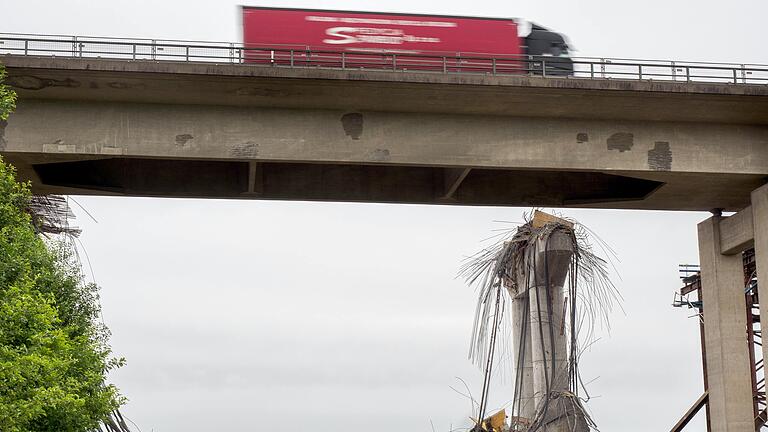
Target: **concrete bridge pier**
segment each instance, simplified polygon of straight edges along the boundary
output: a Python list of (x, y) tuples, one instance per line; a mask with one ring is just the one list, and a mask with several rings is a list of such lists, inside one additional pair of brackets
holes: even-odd
[[(751, 205), (728, 217), (716, 214), (698, 225), (706, 359), (711, 427), (712, 432), (755, 432), (756, 405), (752, 381), (751, 347), (747, 340), (747, 312), (745, 308), (745, 279), (742, 253), (754, 246), (758, 281), (758, 287), (768, 287), (768, 184), (751, 192)], [(768, 301), (761, 301), (760, 306), (761, 316), (768, 317)], [(768, 346), (763, 344), (763, 356), (768, 355)]]

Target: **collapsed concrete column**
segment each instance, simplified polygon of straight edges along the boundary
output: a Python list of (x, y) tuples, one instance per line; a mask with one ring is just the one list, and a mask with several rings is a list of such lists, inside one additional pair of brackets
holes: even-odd
[(570, 432), (589, 431), (583, 415), (567, 396), (570, 392), (568, 343), (565, 316), (566, 305), (563, 287), (569, 270), (574, 250), (574, 239), (571, 231), (555, 230), (550, 235), (538, 236), (535, 242), (528, 245), (526, 253), (526, 267), (531, 274), (529, 291), (531, 340), (534, 394), (536, 412), (543, 431), (552, 432)]
[[(505, 241), (478, 254), (461, 269), (470, 282), (481, 281), (470, 355), (476, 362), (484, 364), (485, 378), (481, 399), (479, 421), (474, 430), (486, 430), (504, 411), (485, 418), (489, 378), (492, 372), (497, 330), (502, 327), (498, 312), (509, 304), (511, 331), (511, 349), (514, 355), (515, 386), (509, 428), (510, 432), (587, 432), (597, 426), (586, 412), (579, 391), (578, 365), (579, 339), (575, 322), (580, 318), (589, 325), (598, 317), (606, 317), (619, 296), (608, 276), (607, 262), (593, 253), (585, 230), (572, 222), (537, 210), (526, 223), (516, 228)], [(564, 287), (567, 276), (571, 275), (567, 291)]]
[(550, 392), (559, 392), (568, 390), (567, 367), (567, 343), (563, 325), (563, 286), (573, 252), (572, 237), (562, 232), (556, 231), (549, 236), (537, 239), (535, 243), (529, 245), (526, 258), (526, 267), (534, 274), (530, 279), (530, 320), (532, 347), (532, 360), (534, 376), (534, 395), (537, 410), (542, 408), (542, 405)]
[(750, 361), (746, 336), (745, 286), (742, 254), (728, 255), (722, 254), (720, 230), (721, 217), (714, 216), (698, 224), (699, 253), (700, 259), (706, 356), (711, 427), (713, 432), (754, 432), (755, 428), (753, 408)]
[[(513, 300), (511, 307), (512, 339), (512, 349), (514, 354), (515, 368), (518, 372), (517, 377), (519, 381), (515, 383), (517, 412), (513, 413), (517, 418), (513, 419), (513, 424), (527, 426), (532, 421), (535, 414), (535, 402), (533, 396), (534, 387), (533, 380), (533, 369), (531, 353), (531, 343), (529, 313), (529, 298), (527, 290), (522, 290)], [(518, 282), (518, 286), (525, 286), (523, 278), (522, 283)]]

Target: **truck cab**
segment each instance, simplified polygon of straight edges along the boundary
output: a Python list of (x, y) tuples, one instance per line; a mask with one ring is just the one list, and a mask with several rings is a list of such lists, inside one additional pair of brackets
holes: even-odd
[(565, 37), (561, 34), (534, 23), (530, 23), (530, 32), (522, 38), (524, 43), (524, 51), (528, 58), (528, 70), (536, 75), (559, 76), (568, 76), (573, 75), (573, 62), (570, 56), (568, 43)]

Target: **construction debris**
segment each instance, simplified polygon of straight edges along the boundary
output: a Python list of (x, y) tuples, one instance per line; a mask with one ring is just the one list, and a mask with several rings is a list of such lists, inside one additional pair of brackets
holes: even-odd
[(75, 226), (70, 226), (69, 221), (75, 218), (75, 216), (71, 209), (67, 197), (56, 195), (36, 195), (31, 197), (26, 209), (32, 218), (33, 225), (38, 233), (43, 235), (52, 234), (54, 235), (63, 234), (74, 237), (78, 237), (81, 233), (81, 229)]
[[(586, 432), (597, 428), (582, 404), (589, 398), (580, 396), (580, 389), (586, 394), (579, 377), (578, 366), (581, 343), (592, 338), (595, 323), (601, 321), (607, 325), (607, 319), (612, 307), (619, 299), (618, 292), (608, 278), (607, 262), (593, 253), (587, 230), (574, 222), (536, 210), (526, 223), (511, 231), (507, 237), (493, 247), (482, 251), (468, 261), (461, 271), (471, 284), (478, 284), (480, 293), (476, 313), (470, 356), (477, 364), (484, 365), (485, 374), (480, 401), (478, 418), (485, 418), (493, 365), (511, 351), (514, 362), (511, 368), (515, 377), (510, 423), (504, 430), (534, 432)], [(475, 431), (490, 431), (487, 420), (475, 425)]]

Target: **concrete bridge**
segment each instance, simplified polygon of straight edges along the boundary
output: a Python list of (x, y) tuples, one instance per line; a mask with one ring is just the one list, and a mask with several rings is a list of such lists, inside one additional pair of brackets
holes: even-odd
[[(699, 225), (710, 412), (713, 431), (755, 431), (755, 415), (746, 332), (742, 251), (754, 247), (759, 286), (768, 286), (768, 108), (768, 85), (750, 82), (734, 68), (732, 82), (694, 82), (686, 65), (684, 82), (678, 81), (676, 64), (660, 79), (605, 79), (590, 65), (588, 79), (483, 73), (427, 73), (415, 71), (257, 65), (228, 62), (165, 62), (136, 56), (136, 46), (120, 59), (84, 58), (77, 45), (63, 56), (30, 55), (26, 41), (22, 52), (0, 55), (9, 73), (8, 83), (20, 93), (18, 108), (6, 124), (0, 124), (0, 152), (39, 193), (278, 199), (473, 205), (516, 205), (681, 210), (721, 209), (739, 212), (730, 217), (714, 216)], [(768, 316), (768, 302), (762, 302), (761, 315)]]
[[(749, 205), (749, 194), (768, 177), (768, 85), (743, 84), (734, 71), (734, 83), (573, 78), (467, 73), (425, 73), (421, 71), (342, 69), (218, 63), (95, 58), (23, 55), (0, 55), (20, 98), (18, 110), (0, 131), (2, 153), (39, 192), (189, 197), (210, 197), (480, 205), (535, 205), (683, 210), (740, 209)], [(648, 65), (644, 75), (654, 77)]]

